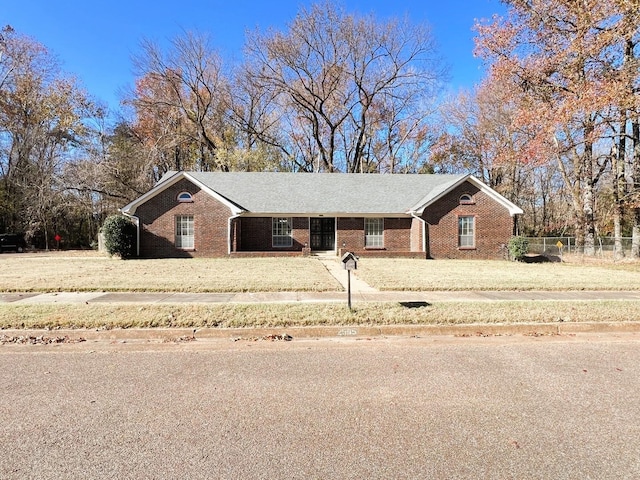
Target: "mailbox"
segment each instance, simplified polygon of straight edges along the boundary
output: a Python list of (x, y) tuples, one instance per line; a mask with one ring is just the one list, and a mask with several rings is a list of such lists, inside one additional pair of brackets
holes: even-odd
[(350, 252), (347, 252), (342, 256), (341, 261), (345, 270), (356, 270), (357, 268), (357, 263), (358, 257), (354, 254)]

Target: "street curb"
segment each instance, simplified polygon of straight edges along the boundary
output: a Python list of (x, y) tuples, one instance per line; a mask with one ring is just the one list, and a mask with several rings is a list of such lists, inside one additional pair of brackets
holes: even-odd
[(640, 322), (586, 322), (580, 323), (475, 324), (457, 325), (402, 325), (356, 326), (290, 327), (266, 328), (204, 328), (200, 329), (176, 328), (156, 328), (95, 330), (81, 329), (58, 329), (54, 330), (14, 329), (0, 330), (0, 337), (28, 337), (61, 338), (67, 337), (71, 340), (83, 339), (87, 341), (170, 341), (208, 339), (226, 339), (231, 340), (248, 339), (252, 340), (259, 339), (357, 338), (380, 337), (421, 337), (436, 336), (481, 337), (517, 335), (524, 336), (546, 336), (591, 333), (640, 333)]

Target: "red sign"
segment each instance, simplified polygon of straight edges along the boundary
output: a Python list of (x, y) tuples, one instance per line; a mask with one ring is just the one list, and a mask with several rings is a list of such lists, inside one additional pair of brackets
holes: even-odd
[(57, 242), (58, 242), (63, 238), (58, 234), (56, 234), (54, 238), (56, 241)]

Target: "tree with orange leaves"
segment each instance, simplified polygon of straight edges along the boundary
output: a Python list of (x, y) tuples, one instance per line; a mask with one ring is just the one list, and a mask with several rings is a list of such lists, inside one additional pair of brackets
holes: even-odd
[(549, 141), (542, 141), (538, 125), (523, 125), (516, 122), (520, 106), (520, 94), (515, 86), (498, 78), (491, 78), (484, 81), (472, 91), (463, 91), (441, 105), (442, 127), (430, 148), (430, 161), (434, 171), (470, 172), (507, 198), (521, 206), (525, 213), (519, 220), (520, 232), (531, 236), (547, 232), (558, 232), (566, 229), (564, 218), (565, 208), (558, 206), (564, 190), (558, 184), (558, 175), (548, 167), (553, 144)]
[(612, 119), (628, 108), (628, 97), (622, 100), (621, 92), (628, 79), (622, 74), (623, 54), (624, 37), (637, 37), (637, 22), (629, 22), (629, 15), (637, 19), (639, 3), (635, 0), (585, 0), (578, 2), (570, 0), (508, 0), (509, 10), (506, 18), (494, 17), (492, 21), (477, 25), (477, 53), (489, 62), (491, 78), (508, 82), (517, 87), (522, 96), (517, 117), (518, 124), (537, 127), (538, 144), (553, 143), (555, 162), (571, 194), (571, 203), (576, 221), (576, 234), (586, 254), (595, 254), (595, 204), (598, 183), (610, 166), (612, 156), (611, 144), (620, 138), (621, 130), (612, 130)]

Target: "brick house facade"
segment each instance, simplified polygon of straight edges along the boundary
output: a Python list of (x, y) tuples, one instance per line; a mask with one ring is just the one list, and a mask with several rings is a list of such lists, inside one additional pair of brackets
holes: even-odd
[(320, 251), (341, 252), (348, 251), (365, 256), (407, 256), (421, 258), (501, 258), (501, 245), (505, 245), (514, 232), (516, 215), (522, 213), (520, 209), (471, 176), (421, 175), (230, 173), (170, 172), (149, 192), (120, 210), (132, 218), (138, 227), (138, 254), (142, 257), (198, 257), (300, 255)]

